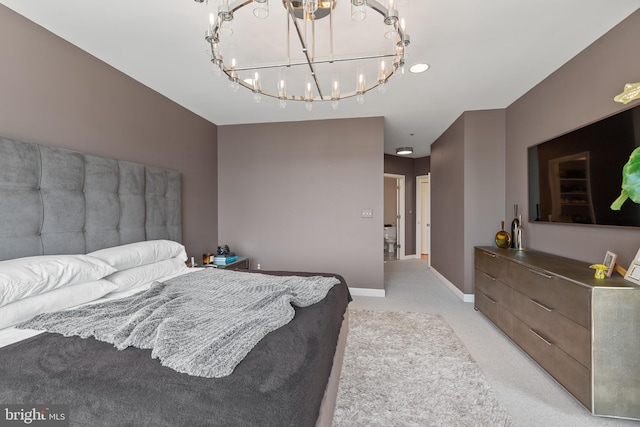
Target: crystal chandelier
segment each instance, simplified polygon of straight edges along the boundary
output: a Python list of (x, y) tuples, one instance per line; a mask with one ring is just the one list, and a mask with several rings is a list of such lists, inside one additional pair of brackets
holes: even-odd
[[(309, 111), (315, 101), (329, 101), (336, 110), (341, 99), (355, 97), (358, 103), (364, 103), (364, 94), (374, 88), (385, 93), (387, 80), (396, 72), (404, 74), (405, 48), (411, 43), (405, 25), (394, 5), (394, 0), (386, 0), (384, 5), (374, 0), (270, 0), (282, 4), (270, 7), (269, 0), (220, 0), (211, 12), (205, 38), (209, 46), (215, 74), (228, 76), (230, 87), (235, 91), (242, 87), (252, 91), (254, 101), (259, 102), (263, 96), (276, 98), (283, 109), (289, 101), (302, 101)], [(206, 0), (194, 0), (201, 3)]]

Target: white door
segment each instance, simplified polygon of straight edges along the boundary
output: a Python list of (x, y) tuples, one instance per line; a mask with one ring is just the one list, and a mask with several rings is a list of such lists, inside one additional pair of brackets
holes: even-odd
[(428, 178), (420, 179), (420, 187), (421, 217), (420, 221), (421, 227), (421, 253), (429, 255), (430, 249), (430, 184)]

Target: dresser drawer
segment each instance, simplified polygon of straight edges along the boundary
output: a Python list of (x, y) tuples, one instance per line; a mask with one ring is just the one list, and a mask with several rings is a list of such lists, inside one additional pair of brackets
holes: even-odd
[(508, 266), (511, 262), (492, 253), (481, 249), (475, 248), (475, 254), (474, 258), (475, 264), (475, 268), (480, 270), (496, 278), (502, 278), (507, 274)]
[(582, 326), (535, 301), (516, 290), (513, 290), (511, 311), (517, 317), (532, 329), (539, 332), (543, 336), (579, 362), (588, 369), (590, 369), (591, 363), (591, 335), (590, 331)]
[(505, 307), (511, 306), (511, 295), (512, 289), (493, 276), (478, 269), (475, 269), (475, 284), (476, 288), (481, 290), (484, 294)]
[(482, 313), (507, 335), (511, 338), (513, 331), (513, 315), (497, 302), (478, 289), (475, 290), (475, 307)]
[(512, 287), (536, 302), (570, 319), (589, 330), (591, 326), (591, 289), (577, 284), (550, 273), (511, 262), (509, 266), (506, 282)]
[(512, 339), (533, 359), (586, 407), (591, 410), (591, 389), (590, 370), (574, 359), (553, 343), (539, 331), (537, 331), (517, 318), (514, 318), (512, 323), (514, 335)]

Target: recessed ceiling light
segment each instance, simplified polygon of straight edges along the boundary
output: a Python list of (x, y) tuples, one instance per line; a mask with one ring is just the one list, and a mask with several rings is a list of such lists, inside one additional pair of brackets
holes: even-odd
[(402, 147), (396, 149), (396, 154), (399, 155), (408, 155), (413, 153), (413, 148), (411, 147)]
[(428, 64), (424, 63), (417, 63), (419, 64), (415, 64), (410, 67), (410, 72), (415, 74), (420, 73), (422, 73), (428, 70), (430, 66)]

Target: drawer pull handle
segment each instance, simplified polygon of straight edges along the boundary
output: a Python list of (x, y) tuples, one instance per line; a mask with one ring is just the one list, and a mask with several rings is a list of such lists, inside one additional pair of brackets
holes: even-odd
[(492, 276), (488, 274), (483, 272), (483, 275), (493, 281), (497, 280), (495, 278), (495, 277)]
[(483, 252), (483, 254), (489, 256), (493, 258), (496, 258), (496, 255), (491, 253), (485, 252)]
[(533, 269), (529, 269), (529, 271), (535, 274), (539, 275), (548, 279), (551, 279), (555, 276), (549, 275), (544, 273)]
[(485, 294), (482, 294), (485, 298), (489, 300), (492, 304), (496, 304), (496, 301), (491, 298)]
[(549, 341), (543, 337), (535, 331), (534, 330), (530, 328), (529, 331), (533, 333), (535, 335), (545, 343), (549, 346), (550, 346), (554, 345)]
[(553, 312), (554, 310), (535, 300), (531, 299), (530, 300), (531, 302), (548, 312)]

